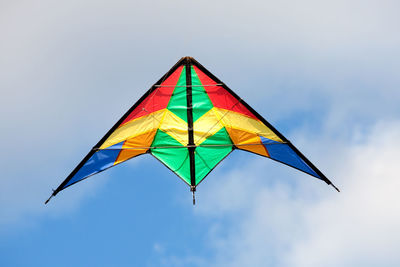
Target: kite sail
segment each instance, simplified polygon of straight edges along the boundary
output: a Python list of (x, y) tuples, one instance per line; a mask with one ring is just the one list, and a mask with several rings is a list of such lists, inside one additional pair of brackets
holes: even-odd
[(180, 60), (129, 109), (121, 118), (91, 150), (87, 155), (53, 193), (48, 200), (64, 189), (93, 175), (140, 155), (147, 153), (151, 154), (190, 186), (193, 195), (197, 186), (217, 165), (235, 149), (245, 150), (274, 160), (292, 167), (324, 181), (339, 191), (304, 155), (270, 124), (222, 82), (191, 57), (185, 57)]

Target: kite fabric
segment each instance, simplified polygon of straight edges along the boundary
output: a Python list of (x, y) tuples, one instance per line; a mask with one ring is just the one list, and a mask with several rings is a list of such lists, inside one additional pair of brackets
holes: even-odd
[(235, 149), (245, 150), (274, 160), (292, 167), (324, 181), (338, 189), (306, 158), (280, 133), (222, 82), (191, 57), (184, 57), (175, 64), (157, 83), (153, 85), (139, 101), (118, 121), (53, 193), (49, 199), (62, 190), (86, 178), (137, 156), (147, 153), (152, 155), (161, 162), (191, 187), (191, 191), (195, 191), (198, 184), (226, 157)]

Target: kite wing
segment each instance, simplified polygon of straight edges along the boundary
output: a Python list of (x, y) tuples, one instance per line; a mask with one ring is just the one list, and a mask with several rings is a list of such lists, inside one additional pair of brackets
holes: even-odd
[(236, 148), (267, 157), (297, 169), (333, 185), (330, 181), (279, 132), (222, 82), (191, 57), (184, 57), (140, 98), (92, 149), (87, 155), (53, 193), (48, 200), (62, 190), (82, 180), (132, 158), (146, 153), (150, 153), (177, 175), (195, 191), (197, 186), (213, 169), (220, 162)]

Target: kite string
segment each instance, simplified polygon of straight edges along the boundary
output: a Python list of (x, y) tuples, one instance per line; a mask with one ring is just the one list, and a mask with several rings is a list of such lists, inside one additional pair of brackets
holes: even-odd
[[(201, 140), (202, 139), (206, 136), (207, 136), (210, 131), (221, 121), (222, 121), (222, 119), (230, 112), (228, 109), (223, 115), (223, 116), (218, 119), (211, 127), (208, 131), (203, 134), (197, 141)], [(237, 102), (230, 107), (230, 110), (233, 108), (243, 100), (240, 97)]]
[(199, 154), (201, 153), (197, 153), (196, 156), (197, 156), (201, 159), (208, 169), (212, 169), (208, 164), (206, 160)]
[[(160, 90), (161, 84), (163, 84), (165, 80), (166, 80), (168, 76), (169, 78), (169, 75), (164, 75), (162, 78), (161, 82), (160, 80), (160, 86), (159, 86), (155, 84), (152, 86), (156, 88), (153, 92), (149, 93), (152, 94), (149, 99), (148, 98), (146, 102), (149, 103), (152, 99), (153, 101), (156, 94), (157, 96), (157, 94)], [(148, 111), (147, 111), (145, 107), (144, 108), (143, 106), (142, 111), (144, 111), (151, 114), (153, 114)], [(153, 104), (154, 106), (154, 101)], [(154, 124), (153, 125), (154, 127)]]
[[(199, 138), (196, 140), (198, 141), (202, 139), (207, 136), (214, 127), (223, 120), (223, 119), (229, 112), (233, 108), (241, 102), (242, 100), (240, 97), (222, 116), (222, 117), (218, 116), (215, 114), (217, 117), (221, 117), (210, 127), (210, 129), (206, 132)], [(166, 80), (167, 76), (165, 75), (161, 81), (159, 85), (152, 85), (156, 87), (156, 90), (152, 92), (154, 92), (147, 101), (148, 102), (149, 102), (154, 99), (155, 95), (159, 92), (161, 87), (174, 87), (171, 85), (172, 86), (165, 85), (167, 86), (162, 86), (161, 84)], [(152, 116), (154, 120), (158, 122), (158, 128), (160, 127), (164, 119), (166, 114), (164, 114), (161, 120), (159, 120), (154, 116), (153, 112), (149, 112), (144, 106), (141, 110)], [(192, 85), (189, 87), (194, 87), (215, 86), (220, 86), (224, 84), (218, 84), (218, 83), (214, 85), (201, 85), (195, 86), (197, 85)], [(168, 134), (172, 135), (176, 138), (174, 139), (180, 140), (180, 138), (175, 134), (171, 131), (168, 131)], [(176, 87), (188, 87), (188, 85), (184, 86), (173, 86)], [(148, 147), (149, 150), (153, 147)], [(153, 128), (154, 126), (154, 121), (153, 122)], [(235, 145), (239, 145), (241, 144), (237, 144)], [(123, 148), (126, 149), (128, 148)], [(138, 149), (140, 148), (135, 148)]]
[[(230, 111), (226, 111), (224, 115), (220, 118), (219, 118), (215, 124), (211, 126), (209, 130), (202, 135), (197, 141), (202, 139), (203, 138), (220, 122), (229, 112)], [(162, 86), (161, 84), (165, 81), (166, 77), (164, 77), (160, 85), (154, 85), (157, 87), (157, 88), (155, 92), (148, 101), (150, 101), (155, 95), (161, 86), (162, 87), (169, 87), (167, 86)], [(219, 86), (224, 84), (216, 84), (214, 85), (203, 85), (195, 86), (191, 85), (191, 87), (195, 87), (214, 86)], [(153, 114), (154, 113), (150, 113), (154, 119), (158, 121), (159, 122), (159, 126), (158, 129), (161, 125), (162, 121), (158, 120)], [(242, 100), (240, 97), (237, 102), (229, 109), (231, 109), (241, 102)], [(175, 136), (173, 137), (178, 137), (178, 139), (181, 139), (172, 132), (168, 132), (173, 135)], [(148, 113), (150, 112), (148, 111), (143, 107), (142, 110), (146, 111)], [(186, 85), (187, 86), (174, 86), (177, 87), (190, 87)], [(164, 115), (162, 120), (164, 119), (165, 115)]]
[[(154, 116), (154, 112), (150, 113), (149, 113), (154, 119), (155, 120), (159, 123), (157, 128), (155, 129), (159, 129), (164, 120), (166, 116), (167, 111), (164, 111), (164, 113), (161, 120), (159, 120)], [(175, 137), (176, 140), (180, 140), (182, 139), (171, 131), (163, 131), (166, 133), (170, 135)], [(148, 112), (144, 107), (143, 109), (147, 112)], [(154, 127), (154, 120), (153, 122), (153, 129)]]
[[(207, 132), (204, 133), (197, 141), (201, 140), (202, 139), (206, 136), (207, 136), (210, 131), (229, 113), (229, 110), (227, 110), (223, 115), (223, 116), (218, 119), (210, 128)], [(165, 117), (165, 115), (164, 115), (162, 120), (161, 121), (156, 118), (155, 117), (153, 114), (154, 113), (150, 113), (153, 117), (153, 118), (159, 122), (159, 126), (158, 129), (161, 125), (161, 124)], [(230, 110), (240, 103), (242, 100), (243, 99), (239, 98), (236, 103), (235, 103), (229, 108)], [(170, 134), (174, 136), (175, 138), (179, 138), (176, 140), (180, 140), (181, 139), (172, 132), (170, 131), (167, 133)], [(209, 86), (219, 86), (223, 84), (216, 84), (214, 85), (206, 85)], [(177, 87), (189, 87), (187, 86), (174, 86)], [(144, 108), (141, 108), (145, 111), (149, 113), (148, 111)], [(202, 85), (198, 86), (196, 87), (205, 87)], [(156, 89), (158, 90), (161, 85)], [(151, 96), (154, 97), (154, 96), (155, 95)], [(162, 85), (162, 82), (161, 83)], [(193, 85), (192, 86), (193, 88)], [(150, 102), (150, 99), (149, 100)]]
[[(159, 92), (161, 87), (185, 87), (183, 86), (162, 86), (163, 82), (166, 80), (167, 76), (166, 74), (161, 81), (160, 84), (161, 85), (152, 85), (155, 86), (157, 88), (154, 92), (154, 94), (149, 98), (147, 102), (149, 102), (152, 100), (154, 100), (155, 95)], [(154, 116), (154, 112), (150, 112), (144, 107), (143, 106), (142, 111), (148, 112), (146, 113), (149, 114), (158, 122), (158, 126), (157, 129), (161, 127), (161, 125), (165, 118), (166, 114), (166, 111), (163, 115), (161, 120), (159, 120)], [(178, 136), (171, 131), (168, 131), (167, 135), (168, 134), (169, 134), (175, 138), (177, 140), (182, 140)], [(155, 125), (153, 120), (153, 129)], [(154, 101), (153, 104), (154, 106)], [(172, 93), (173, 95), (173, 92)]]
[(189, 153), (187, 153), (187, 154), (184, 160), (183, 160), (181, 165), (175, 170), (172, 171), (176, 173), (177, 173), (177, 171), (181, 169), (184, 165), (185, 162), (189, 156)]
[[(149, 102), (154, 99), (155, 95), (159, 92), (161, 87), (170, 87), (167, 85), (168, 86), (163, 86), (162, 83), (166, 80), (167, 76), (166, 74), (161, 81), (159, 85), (153, 85), (157, 88), (156, 89), (149, 99), (146, 101)], [(207, 136), (210, 131), (229, 113), (228, 109), (223, 115), (223, 116), (218, 119), (210, 128), (207, 132), (204, 133), (197, 141), (201, 140), (202, 139), (206, 136)], [(153, 113), (154, 112), (150, 112), (144, 107), (143, 106), (142, 110), (149, 114), (159, 123), (158, 128), (160, 127), (165, 117), (165, 113), (163, 116), (161, 121), (156, 118)], [(204, 90), (204, 86), (220, 86), (224, 84), (218, 83), (214, 85), (191, 85), (190, 87), (203, 87)], [(230, 108), (231, 109), (233, 108), (243, 100), (240, 97), (237, 102), (233, 104)], [(179, 138), (176, 140), (180, 140), (180, 138), (175, 134), (171, 131), (167, 131), (169, 132), (167, 133), (172, 135), (176, 138), (174, 139)], [(189, 87), (188, 85), (183, 86), (179, 86), (175, 85), (174, 87)], [(153, 122), (153, 128), (154, 126), (154, 120)]]

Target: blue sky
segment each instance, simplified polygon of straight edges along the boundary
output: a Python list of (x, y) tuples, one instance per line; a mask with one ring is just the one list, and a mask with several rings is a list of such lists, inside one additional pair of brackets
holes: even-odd
[[(0, 118), (2, 123), (0, 160), (2, 172), (0, 178), (0, 266), (170, 266), (345, 266), (399, 266), (400, 222), (399, 172), (400, 130), (400, 66), (399, 3), (395, 1), (208, 1), (154, 1), (4, 1), (0, 3)], [(190, 189), (151, 156), (139, 157), (60, 192), (47, 206), (43, 202), (91, 148), (131, 105), (182, 56), (192, 56), (217, 76), (284, 134), (343, 191), (338, 193), (324, 183), (295, 170), (249, 153), (235, 151), (213, 171), (197, 189), (197, 206), (192, 206)]]

